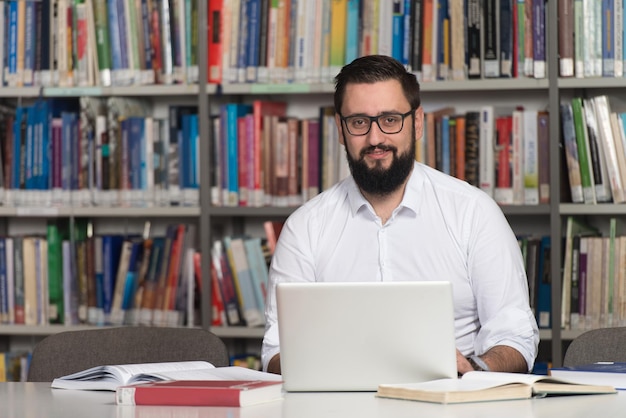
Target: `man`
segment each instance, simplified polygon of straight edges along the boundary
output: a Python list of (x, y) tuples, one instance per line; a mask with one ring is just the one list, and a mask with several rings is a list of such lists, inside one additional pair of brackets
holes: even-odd
[(414, 161), (416, 142), (423, 132), (423, 110), (420, 106), (419, 86), (415, 77), (394, 59), (383, 56), (364, 56), (345, 66), (336, 77), (335, 118), (340, 140), (345, 147), (351, 175), (296, 210), (285, 223), (270, 267), (270, 287), (266, 311), (267, 323), (262, 352), (263, 369), (280, 374), (280, 361), (275, 289), (278, 282), (313, 281), (372, 281), (449, 280), (453, 286), (458, 370), (461, 374), (471, 370), (526, 372), (532, 369), (539, 340), (537, 325), (529, 306), (527, 281), (522, 256), (515, 237), (497, 204), (483, 192), (473, 186)]

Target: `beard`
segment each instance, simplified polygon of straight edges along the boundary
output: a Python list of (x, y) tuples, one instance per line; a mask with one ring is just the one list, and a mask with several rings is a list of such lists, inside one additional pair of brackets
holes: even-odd
[[(415, 133), (413, 130), (411, 141), (411, 145), (405, 153), (398, 155), (398, 151), (396, 147), (384, 145), (371, 146), (362, 150), (358, 159), (352, 158), (346, 146), (346, 154), (350, 170), (356, 184), (363, 192), (380, 197), (386, 196), (399, 189), (404, 183), (410, 174), (414, 165), (416, 148)], [(365, 155), (376, 150), (389, 151), (393, 153), (393, 159), (389, 168), (384, 168), (381, 161), (376, 161), (374, 167), (369, 167), (365, 161)]]

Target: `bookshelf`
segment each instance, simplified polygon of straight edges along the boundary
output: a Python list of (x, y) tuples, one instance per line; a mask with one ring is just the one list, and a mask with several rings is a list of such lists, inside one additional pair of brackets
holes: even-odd
[[(547, 77), (539, 79), (527, 78), (424, 82), (421, 86), (424, 106), (437, 107), (447, 102), (457, 104), (462, 108), (482, 102), (500, 101), (504, 103), (531, 103), (545, 107), (553, 117), (550, 124), (550, 182), (551, 192), (549, 204), (530, 206), (502, 206), (503, 211), (517, 232), (535, 228), (550, 236), (552, 240), (552, 260), (561, 260), (562, 249), (563, 223), (566, 216), (625, 216), (626, 210), (623, 205), (606, 204), (593, 206), (561, 202), (559, 192), (562, 182), (559, 162), (561, 155), (558, 115), (561, 98), (582, 91), (611, 91), (625, 87), (621, 78), (560, 78), (558, 71), (558, 27), (557, 23), (558, 1), (546, 2), (546, 23), (547, 51), (546, 59)], [(306, 108), (308, 102), (332, 104), (333, 83), (227, 83), (218, 85), (203, 83), (196, 84), (99, 87), (0, 87), (0, 98), (31, 100), (41, 97), (138, 97), (162, 102), (179, 101), (196, 104), (200, 115), (208, 115), (214, 112), (216, 105), (228, 101), (244, 102), (259, 98), (299, 103), (300, 108)], [(0, 206), (1, 228), (6, 232), (10, 223), (53, 218), (93, 218), (102, 223), (114, 224), (126, 219), (137, 221), (147, 218), (161, 222), (179, 219), (197, 223), (197, 249), (204, 254), (209, 254), (214, 240), (220, 238), (217, 226), (226, 225), (233, 230), (244, 231), (246, 224), (258, 224), (267, 219), (284, 219), (296, 208), (290, 207), (212, 207), (209, 187), (211, 174), (209, 164), (200, 164), (200, 204), (196, 207), (116, 208), (94, 207), (65, 207), (55, 208), (9, 207)], [(560, 263), (551, 263), (552, 290), (552, 328), (540, 330), (542, 341), (549, 343), (550, 357), (556, 366), (560, 365), (563, 355), (563, 343), (576, 337), (580, 331), (561, 331), (561, 268)], [(196, 0), (198, 11), (198, 44), (197, 48), (199, 80), (208, 80), (207, 1)], [(0, 346), (8, 344), (12, 337), (41, 337), (69, 328), (53, 325), (36, 327), (0, 325)], [(213, 331), (222, 338), (236, 340), (250, 340), (257, 345), (264, 334), (261, 328), (214, 327)], [(200, 154), (210, 162), (212, 152), (212, 131), (209, 118), (199, 118)], [(201, 325), (208, 328), (211, 321), (210, 299), (206, 291), (201, 308)], [(203, 289), (210, 289), (210, 257), (203, 257), (201, 263)], [(69, 329), (83, 329), (81, 324)]]

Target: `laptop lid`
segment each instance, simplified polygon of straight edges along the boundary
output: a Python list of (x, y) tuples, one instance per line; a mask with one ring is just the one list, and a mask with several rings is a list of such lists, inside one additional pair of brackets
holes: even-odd
[(279, 283), (277, 287), (277, 301), (282, 375), (286, 391), (375, 391), (380, 383), (416, 382), (457, 376), (452, 290), (449, 282), (349, 282)]

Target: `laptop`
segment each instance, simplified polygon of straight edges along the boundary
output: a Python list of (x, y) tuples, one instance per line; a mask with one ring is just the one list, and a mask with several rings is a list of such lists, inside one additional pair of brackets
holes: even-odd
[(427, 282), (349, 282), (279, 283), (277, 287), (277, 299), (282, 377), (286, 391), (376, 391), (379, 384), (417, 382), (457, 376), (452, 290), (450, 282), (431, 281)]

